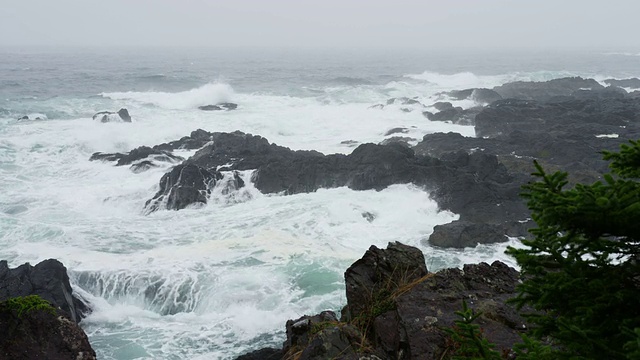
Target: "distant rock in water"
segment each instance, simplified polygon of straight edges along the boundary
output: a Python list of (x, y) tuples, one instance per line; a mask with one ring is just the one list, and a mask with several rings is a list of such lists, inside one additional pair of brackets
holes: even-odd
[(620, 87), (636, 89), (640, 89), (640, 79), (636, 78), (631, 78), (627, 79), (620, 80), (616, 79), (610, 79), (604, 80), (604, 84), (605, 83), (611, 86), (616, 86)]
[(105, 111), (99, 112), (93, 115), (93, 120), (100, 121), (101, 123), (114, 122), (132, 122), (131, 117), (127, 109), (123, 108), (117, 112), (113, 112)]
[(90, 310), (88, 306), (79, 298), (73, 295), (66, 269), (62, 263), (54, 259), (50, 259), (41, 262), (34, 267), (27, 263), (13, 269), (9, 269), (7, 261), (0, 261), (0, 301), (19, 296), (38, 295), (49, 302), (55, 307), (63, 311), (69, 318), (75, 322), (79, 322)]
[(215, 105), (211, 105), (199, 106), (198, 109), (205, 111), (223, 111), (221, 110), (228, 111), (237, 109), (238, 104), (232, 103), (219, 103)]

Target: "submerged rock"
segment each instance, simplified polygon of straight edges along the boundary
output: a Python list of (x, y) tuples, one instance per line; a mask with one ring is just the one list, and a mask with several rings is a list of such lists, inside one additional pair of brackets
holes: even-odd
[(199, 106), (198, 109), (205, 111), (228, 111), (237, 109), (238, 104), (225, 102), (223, 103), (219, 103), (215, 105), (211, 105)]
[(7, 261), (0, 261), (0, 301), (20, 296), (37, 295), (50, 302), (54, 307), (59, 309), (65, 313), (72, 321), (79, 322), (84, 316), (90, 312), (88, 305), (78, 297), (74, 295), (70, 284), (66, 269), (62, 263), (54, 259), (49, 259), (41, 262), (34, 266), (27, 263), (19, 266), (13, 269), (9, 269)]
[(183, 158), (172, 154), (173, 153), (163, 150), (159, 150), (145, 146), (141, 146), (132, 150), (128, 153), (105, 153), (97, 152), (92, 155), (89, 160), (94, 161), (98, 160), (105, 161), (115, 161), (117, 166), (131, 165), (138, 161), (147, 159), (147, 163), (151, 163), (152, 160), (160, 162), (165, 162), (174, 163), (183, 161)]
[(93, 115), (93, 120), (100, 121), (101, 123), (114, 122), (132, 122), (131, 116), (129, 114), (127, 109), (123, 108), (117, 112), (113, 112), (105, 111), (99, 112)]

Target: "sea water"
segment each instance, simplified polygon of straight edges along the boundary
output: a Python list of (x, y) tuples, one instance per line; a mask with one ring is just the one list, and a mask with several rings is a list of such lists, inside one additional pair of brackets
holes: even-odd
[[(254, 349), (282, 344), (285, 320), (325, 310), (338, 311), (345, 303), (343, 272), (372, 245), (384, 248), (389, 241), (398, 241), (421, 248), (430, 271), (474, 262), (500, 260), (515, 265), (502, 251), (515, 241), (460, 250), (430, 247), (426, 242), (434, 226), (456, 220), (458, 215), (438, 208), (425, 189), (409, 184), (398, 184), (381, 191), (356, 191), (340, 188), (288, 196), (262, 194), (250, 184), (251, 171), (242, 172), (247, 187), (227, 195), (216, 189), (205, 207), (145, 214), (143, 204), (157, 192), (159, 179), (170, 168), (169, 164), (140, 173), (108, 163), (88, 161), (93, 152), (125, 152), (142, 145), (153, 145), (177, 139), (199, 128), (209, 131), (244, 131), (289, 148), (348, 154), (355, 148), (344, 141), (380, 143), (389, 129), (402, 126), (414, 145), (427, 133), (451, 131), (474, 137), (474, 128), (427, 120), (416, 107), (403, 112), (401, 104), (371, 109), (393, 97), (411, 97), (427, 105), (446, 99), (439, 92), (474, 87), (492, 87), (509, 81), (526, 80), (539, 81), (568, 76), (586, 76), (599, 80), (640, 76), (640, 58), (632, 53), (570, 52), (420, 51), (249, 49), (103, 49), (6, 48), (0, 50), (0, 257), (13, 266), (55, 257), (67, 266), (74, 291), (89, 302), (94, 311), (81, 323), (100, 359), (229, 359)], [(99, 123), (91, 118), (96, 111), (116, 111), (122, 107), (129, 109), (133, 123)], [(237, 102), (238, 110), (225, 112), (203, 112), (196, 107), (220, 102)], [(467, 100), (453, 103), (466, 108), (477, 105)], [(189, 157), (194, 151), (177, 151), (178, 156)], [(373, 214), (371, 222), (362, 213)], [(26, 114), (31, 120), (17, 120)]]

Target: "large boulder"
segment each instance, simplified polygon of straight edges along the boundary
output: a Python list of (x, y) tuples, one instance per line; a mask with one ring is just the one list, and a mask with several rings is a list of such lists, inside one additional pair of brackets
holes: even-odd
[(469, 221), (454, 221), (454, 222), (442, 225), (436, 225), (433, 232), (430, 236), (428, 242), (432, 245), (443, 247), (454, 248), (475, 247), (478, 243), (486, 244), (491, 243), (504, 242), (507, 231), (504, 227), (497, 224), (468, 222)]
[(592, 79), (586, 79), (579, 77), (570, 77), (566, 78), (555, 79), (543, 82), (530, 82), (520, 81), (504, 84), (493, 88), (494, 91), (500, 95), (503, 99), (512, 98), (526, 100), (546, 101), (556, 97), (570, 96), (576, 91), (584, 89), (595, 90), (603, 88), (601, 84)]
[(34, 302), (26, 302), (32, 298), (13, 298), (4, 302), (0, 302), (0, 350), (0, 359), (21, 360), (44, 359), (51, 360), (96, 360), (96, 355), (89, 343), (87, 336), (77, 323), (68, 319), (67, 314), (63, 312), (38, 301), (39, 308), (34, 307)]
[(57, 260), (53, 259), (49, 259), (41, 262), (34, 266), (27, 263), (19, 266), (13, 269), (9, 269), (7, 261), (0, 261), (0, 301), (20, 296), (37, 295), (48, 301), (55, 307), (61, 310), (74, 322), (79, 322), (90, 310), (86, 303), (78, 297), (74, 295), (70, 284), (69, 279), (65, 266)]
[(164, 175), (160, 181), (160, 188), (153, 198), (147, 201), (145, 205), (148, 212), (152, 212), (160, 209), (179, 210), (195, 204), (206, 204), (210, 193), (216, 182), (224, 177), (220, 172), (211, 172), (196, 165), (187, 163), (176, 166), (168, 173)]
[(116, 112), (102, 111), (97, 113), (93, 115), (92, 119), (102, 123), (113, 122), (132, 122), (131, 117), (127, 109), (123, 108)]

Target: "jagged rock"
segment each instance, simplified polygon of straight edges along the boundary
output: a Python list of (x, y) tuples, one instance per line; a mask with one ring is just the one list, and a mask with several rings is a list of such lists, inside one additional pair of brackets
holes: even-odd
[(104, 111), (94, 114), (92, 118), (103, 123), (112, 122), (133, 122), (129, 114), (127, 109), (123, 108), (118, 111), (119, 112), (114, 112)]
[(398, 243), (390, 243), (386, 250), (373, 246), (345, 272), (347, 303), (340, 323), (331, 311), (287, 321), (286, 327), (287, 339), (284, 344), (283, 359), (295, 358), (304, 359), (385, 359), (402, 360), (415, 359), (424, 360), (441, 359), (450, 348), (450, 335), (444, 330), (454, 327), (454, 321), (459, 319), (455, 312), (461, 310), (464, 299), (472, 310), (483, 312), (476, 322), (483, 328), (483, 335), (497, 346), (497, 350), (507, 352), (521, 340), (519, 333), (528, 326), (513, 306), (505, 302), (516, 295), (516, 286), (519, 282), (519, 272), (498, 261), (491, 264), (464, 265), (463, 269), (445, 269), (432, 274), (427, 272), (424, 256), (419, 249)]
[[(273, 144), (259, 136), (237, 132), (233, 133), (209, 133), (210, 142), (186, 162), (213, 173), (218, 171), (255, 170), (252, 177), (255, 187), (263, 193), (279, 193), (292, 194), (315, 191), (321, 188), (347, 186), (354, 190), (383, 189), (393, 184), (412, 183), (426, 187), (442, 208), (456, 212), (469, 221), (496, 221), (505, 217), (514, 221), (526, 218), (528, 213), (518, 196), (520, 184), (511, 184), (512, 180), (494, 156), (483, 154), (462, 154), (441, 160), (426, 156), (416, 156), (413, 150), (405, 145), (397, 143), (386, 145), (364, 144), (359, 146), (349, 155), (336, 154), (326, 155), (313, 151), (295, 151)], [(184, 198), (205, 203), (207, 194), (201, 185), (198, 192), (192, 192), (193, 196)], [(167, 178), (163, 177), (161, 184), (162, 189)], [(172, 185), (179, 187), (179, 182)], [(173, 176), (176, 180), (181, 178)], [(161, 190), (158, 195), (166, 190)]]
[(384, 354), (369, 347), (365, 337), (355, 326), (348, 324), (340, 324), (334, 313), (330, 311), (326, 311), (314, 316), (304, 316), (298, 319), (287, 321), (286, 326), (287, 339), (284, 344), (283, 353), (283, 359), (314, 360), (337, 359), (347, 360), (374, 359), (384, 358)]
[(455, 124), (464, 125), (474, 125), (475, 116), (482, 111), (482, 107), (475, 107), (468, 109), (464, 109), (461, 107), (453, 107), (453, 106), (444, 109), (435, 114), (427, 111), (423, 112), (424, 116), (431, 121), (450, 121)]
[(51, 360), (96, 360), (96, 355), (89, 343), (87, 336), (77, 323), (68, 319), (64, 313), (59, 310), (60, 314), (43, 310), (33, 310), (24, 312), (20, 314), (5, 303), (0, 303), (0, 354), (0, 358), (4, 359), (19, 360), (44, 359)]
[(543, 82), (527, 82), (521, 81), (504, 84), (493, 88), (493, 90), (505, 99), (511, 98), (525, 100), (529, 100), (546, 101), (556, 97), (570, 96), (575, 92), (583, 89), (596, 90), (604, 88), (601, 84), (592, 79), (584, 79), (580, 77), (569, 77), (567, 78), (555, 79)]
[(380, 249), (373, 245), (365, 253), (363, 257), (350, 266), (345, 273), (345, 282), (347, 302), (346, 313), (342, 315), (347, 321), (356, 318), (369, 311), (372, 304), (384, 293), (389, 291), (388, 286), (392, 284), (408, 283), (427, 275), (427, 270), (423, 254), (419, 249), (396, 242), (389, 244), (386, 250)]
[(484, 88), (469, 88), (471, 89), (459, 90), (454, 90), (444, 94), (455, 100), (463, 100), (468, 99), (473, 100), (479, 103), (488, 104), (494, 101), (499, 100), (503, 98), (499, 93), (493, 90)]
[(79, 298), (74, 295), (69, 280), (66, 269), (62, 263), (54, 259), (50, 259), (40, 262), (34, 267), (27, 263), (19, 266), (13, 269), (9, 269), (7, 261), (0, 261), (0, 301), (19, 296), (37, 295), (50, 302), (53, 306), (62, 310), (69, 318), (75, 322), (79, 322), (84, 316), (90, 312), (89, 307)]
[(192, 204), (206, 204), (208, 197), (216, 181), (224, 178), (220, 172), (211, 172), (196, 165), (192, 164), (182, 164), (173, 168), (170, 172), (165, 174), (160, 181), (160, 190), (156, 193), (154, 197), (146, 202), (145, 207), (149, 213), (159, 209), (178, 210), (183, 209)]
[(211, 105), (199, 106), (198, 109), (205, 111), (219, 111), (223, 110), (228, 111), (237, 109), (238, 104), (232, 103), (228, 103), (224, 102), (226, 103), (219, 103), (215, 105)]
[(455, 312), (461, 309), (463, 300), (466, 300), (470, 308), (484, 313), (477, 321), (483, 330), (483, 335), (491, 342), (496, 344), (496, 349), (500, 352), (511, 349), (513, 345), (521, 341), (519, 334), (526, 328), (526, 322), (511, 305), (507, 305), (506, 301), (516, 295), (515, 287), (519, 280), (519, 272), (496, 260), (490, 265), (483, 263), (475, 265), (465, 265), (462, 271), (458, 269), (447, 269), (439, 271), (424, 281), (417, 284), (410, 290), (397, 297), (397, 307), (396, 312), (406, 334), (408, 349), (412, 359), (439, 359), (447, 349), (448, 336), (443, 329), (452, 327), (457, 319)]
[(428, 242), (432, 245), (443, 247), (454, 248), (474, 247), (479, 243), (486, 244), (491, 243), (504, 242), (507, 231), (504, 227), (497, 224), (481, 223), (476, 223), (464, 221), (455, 221), (451, 223), (442, 225), (436, 225), (432, 234), (429, 238)]
[(603, 82), (607, 84), (607, 85), (620, 87), (636, 89), (640, 89), (640, 79), (636, 78), (630, 78), (628, 79), (624, 79), (620, 80), (616, 79), (607, 79)]
[(92, 155), (89, 160), (92, 161), (98, 160), (105, 161), (116, 161), (116, 166), (130, 165), (138, 161), (145, 159), (149, 159), (148, 163), (154, 160), (154, 161), (174, 163), (183, 161), (184, 159), (169, 152), (164, 150), (159, 150), (145, 146), (141, 146), (132, 150), (128, 153), (105, 153), (97, 152)]

